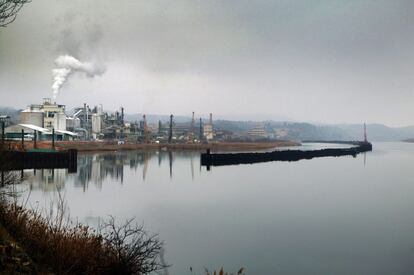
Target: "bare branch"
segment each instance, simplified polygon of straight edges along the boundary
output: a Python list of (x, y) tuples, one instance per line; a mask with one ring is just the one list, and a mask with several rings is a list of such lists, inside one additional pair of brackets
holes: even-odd
[(135, 223), (133, 219), (126, 220), (125, 223), (119, 226), (117, 225), (113, 216), (111, 216), (108, 222), (102, 226), (101, 230), (104, 232), (103, 237), (105, 242), (110, 245), (113, 249), (114, 256), (119, 260), (120, 264), (119, 269), (115, 271), (121, 274), (147, 274), (153, 272), (159, 272), (165, 270), (169, 265), (164, 262), (163, 255), (163, 242), (159, 240), (158, 234), (149, 235), (145, 230), (143, 226)]
[(17, 14), (23, 6), (23, 5), (28, 3), (32, 1), (30, 0), (0, 0), (0, 27), (5, 27), (16, 19), (17, 15)]

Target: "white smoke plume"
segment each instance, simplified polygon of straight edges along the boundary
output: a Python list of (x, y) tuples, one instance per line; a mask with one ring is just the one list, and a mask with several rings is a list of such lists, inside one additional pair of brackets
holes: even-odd
[(60, 55), (55, 61), (56, 68), (52, 70), (53, 80), (52, 90), (53, 92), (53, 97), (55, 100), (61, 88), (67, 81), (70, 76), (74, 73), (78, 72), (82, 72), (86, 74), (86, 76), (91, 78), (95, 76), (100, 76), (105, 72), (105, 68), (92, 63), (86, 62), (82, 62), (75, 58), (69, 55)]

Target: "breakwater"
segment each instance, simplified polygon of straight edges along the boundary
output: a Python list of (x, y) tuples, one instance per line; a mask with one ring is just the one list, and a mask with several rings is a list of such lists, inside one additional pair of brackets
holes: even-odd
[(47, 151), (43, 152), (33, 151), (10, 151), (6, 150), (0, 152), (1, 170), (13, 170), (36, 169), (45, 169), (64, 168), (68, 169), (68, 173), (76, 173), (77, 169), (77, 150), (72, 149), (65, 151)]
[[(272, 161), (297, 161), (303, 159), (310, 159), (318, 157), (336, 157), (349, 155), (354, 156), (363, 152), (372, 151), (372, 144), (368, 142), (350, 141), (347, 142), (341, 141), (340, 144), (348, 144), (353, 146), (349, 148), (333, 148), (314, 150), (287, 150), (267, 152), (245, 153), (216, 153), (212, 154), (209, 149), (206, 153), (201, 154), (201, 165), (205, 166), (209, 169), (210, 166), (234, 165), (239, 164), (248, 164)], [(337, 143), (333, 141), (317, 141), (320, 143)]]

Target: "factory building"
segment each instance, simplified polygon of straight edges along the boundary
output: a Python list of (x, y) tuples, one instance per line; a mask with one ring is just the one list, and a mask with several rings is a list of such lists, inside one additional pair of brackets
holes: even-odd
[[(46, 128), (41, 127), (31, 124), (18, 124), (16, 125), (12, 125), (6, 128), (5, 129), (5, 135), (7, 139), (14, 140), (21, 140), (22, 136), (22, 132), (23, 130), (25, 140), (34, 140), (36, 136), (36, 140), (52, 140), (53, 131)], [(76, 138), (76, 134), (72, 132), (64, 130), (55, 130), (54, 135), (55, 133), (55, 140), (72, 140)]]
[(249, 137), (253, 138), (254, 139), (263, 138), (267, 138), (268, 136), (268, 134), (264, 126), (260, 126), (252, 129), (247, 133)]
[[(92, 108), (85, 103), (81, 106), (74, 109), (70, 116), (65, 114), (65, 105), (60, 105), (48, 98), (45, 98), (42, 104), (32, 104), (20, 113), (20, 124), (14, 125), (6, 131), (11, 138), (21, 138), (21, 130), (23, 130), (26, 138), (34, 138), (34, 134), (39, 140), (46, 139), (50, 139), (54, 129), (56, 140), (80, 139), (83, 140), (114, 139), (119, 141), (148, 142), (158, 142), (162, 141), (169, 142), (183, 142), (190, 143), (215, 140), (215, 134), (211, 112), (208, 121), (203, 124), (200, 117), (200, 124), (196, 123), (193, 111), (191, 121), (186, 122), (175, 123), (171, 114), (169, 122), (148, 123), (145, 114), (141, 121), (129, 122), (125, 122), (123, 106), (117, 111), (112, 113), (104, 112), (102, 105), (96, 106)], [(218, 136), (219, 140), (227, 138), (228, 134), (220, 132)]]
[(53, 129), (57, 130), (66, 131), (66, 123), (65, 106), (50, 102), (52, 101), (48, 98), (45, 98), (43, 104), (40, 105), (36, 104), (31, 105), (20, 113), (20, 120), (21, 124), (32, 125), (51, 130)]
[(50, 130), (54, 129), (57, 130), (66, 131), (66, 121), (65, 106), (63, 105), (59, 105), (55, 103), (51, 103), (51, 99), (45, 99), (43, 105), (42, 104), (42, 109), (44, 113), (44, 125), (43, 127), (48, 129)]
[(28, 124), (33, 125), (40, 127), (44, 127), (44, 113), (42, 110), (42, 105), (38, 105), (32, 104), (26, 109), (20, 112), (20, 122), (24, 124)]
[(213, 124), (212, 113), (210, 113), (209, 122), (205, 124), (204, 123), (203, 129), (203, 133), (205, 138), (209, 141), (214, 139), (214, 133)]
[(90, 139), (97, 139), (101, 137), (102, 133), (104, 117), (103, 109), (102, 105), (96, 106), (92, 109), (85, 103), (84, 103), (83, 107), (79, 107), (75, 108), (73, 116), (67, 118), (67, 124), (68, 130), (72, 131), (77, 132), (80, 138), (85, 140)]
[(78, 118), (70, 117), (66, 117), (66, 127), (68, 131), (74, 132), (78, 129), (80, 128), (80, 119)]
[(76, 134), (70, 131), (67, 131), (66, 124), (65, 106), (52, 103), (49, 98), (45, 98), (42, 104), (31, 104), (24, 110), (20, 112), (20, 124), (8, 126), (5, 130), (6, 138), (15, 139), (21, 139), (23, 130), (25, 140), (26, 139), (35, 139), (35, 135), (37, 140), (48, 140), (52, 139), (53, 131), (54, 130), (56, 140), (69, 140), (75, 138)]

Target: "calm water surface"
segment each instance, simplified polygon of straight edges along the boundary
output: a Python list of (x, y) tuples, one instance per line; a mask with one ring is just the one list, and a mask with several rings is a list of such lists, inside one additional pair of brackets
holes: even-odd
[[(251, 274), (414, 274), (414, 144), (402, 143), (375, 143), (373, 152), (352, 157), (324, 158), (291, 162), (272, 162), (247, 165), (213, 167), (211, 172), (200, 166), (199, 152), (130, 152), (83, 154), (79, 155), (77, 174), (69, 174), (64, 170), (26, 170), (24, 186), (30, 196), (29, 203), (32, 207), (47, 207), (56, 194), (58, 188), (65, 197), (72, 217), (95, 226), (109, 215), (114, 215), (120, 220), (132, 217), (143, 223), (150, 232), (159, 233), (161, 239), (165, 240), (165, 260), (172, 265), (168, 274), (189, 274), (190, 265), (200, 274), (204, 266), (210, 269), (223, 267), (229, 271), (235, 272), (242, 266)], [(320, 145), (305, 145), (310, 148)]]

